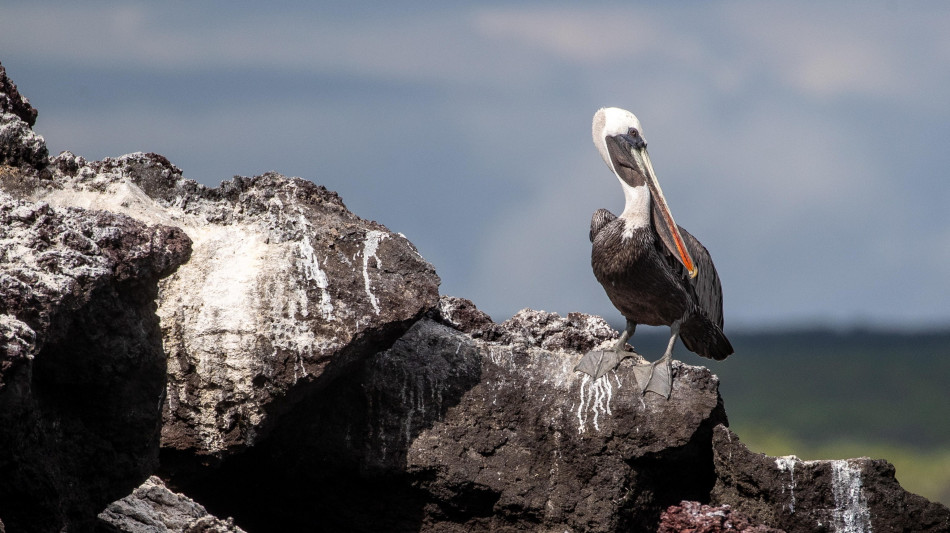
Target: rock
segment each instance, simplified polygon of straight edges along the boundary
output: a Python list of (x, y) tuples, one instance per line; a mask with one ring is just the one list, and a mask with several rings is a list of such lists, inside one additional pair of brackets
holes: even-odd
[[(602, 319), (578, 314), (568, 318), (526, 309), (505, 323), (488, 326), (479, 318), (479, 330), (493, 330), (502, 341), (485, 341), (446, 325), (473, 323), (453, 314), (420, 320), (388, 350), (382, 351), (285, 415), (283, 424), (250, 450), (222, 462), (218, 470), (182, 489), (217, 514), (229, 514), (248, 531), (325, 529), (347, 531), (478, 531), (498, 529), (600, 531), (655, 528), (662, 510), (686, 496), (706, 497), (714, 483), (710, 443), (712, 426), (724, 420), (715, 378), (708, 370), (677, 363), (672, 400), (642, 396), (622, 371), (595, 382), (571, 371), (582, 353), (576, 348), (611, 342), (616, 334)], [(443, 298), (441, 308), (479, 317), (472, 306)]]
[(680, 504), (669, 508), (662, 513), (658, 533), (718, 533), (729, 532), (752, 533), (785, 533), (781, 530), (761, 525), (755, 525), (744, 515), (735, 511), (728, 505), (713, 507), (695, 502), (685, 501)]
[(138, 153), (93, 163), (67, 152), (51, 160), (49, 181), (39, 182), (27, 195), (60, 206), (78, 206), (123, 213), (142, 221), (178, 226), (194, 241), (192, 259), (161, 284), (158, 309), (169, 363), (168, 401), (166, 405), (163, 446), (169, 453), (168, 465), (180, 461), (195, 465), (197, 456), (222, 457), (252, 444), (270, 429), (272, 419), (351, 364), (391, 344), (412, 322), (437, 305), (439, 277), (405, 237), (350, 213), (336, 194), (305, 180), (271, 173), (252, 178), (237, 177), (212, 190), (182, 177), (181, 171), (160, 155)]
[(23, 121), (30, 127), (34, 125), (39, 112), (30, 104), (28, 99), (20, 94), (15, 84), (8, 77), (2, 64), (0, 64), (0, 112), (5, 113), (11, 113), (15, 115)]
[(652, 394), (643, 398), (625, 365), (596, 382), (572, 370), (578, 359), (591, 348), (614, 341), (616, 334), (602, 318), (573, 313), (564, 318), (552, 313), (524, 310), (499, 326), (498, 341), (475, 341), (481, 355), (480, 379), (447, 414), (413, 439), (407, 454), (407, 469), (427, 493), (428, 507), (423, 519), (423, 530), (487, 530), (501, 528), (590, 531), (643, 530), (655, 527), (662, 510), (688, 496), (700, 499), (713, 485), (708, 445), (713, 426), (726, 420), (717, 392), (718, 380), (706, 369), (676, 363), (673, 395), (668, 402)]
[(4, 67), (0, 64), (0, 164), (15, 167), (26, 165), (39, 169), (45, 167), (47, 163), (48, 153), (43, 137), (34, 133), (31, 128), (37, 118), (37, 110), (31, 106), (28, 100), (19, 94), (15, 84), (7, 76)]
[(244, 533), (242, 529), (234, 525), (232, 519), (222, 520), (210, 515), (204, 507), (186, 496), (169, 490), (160, 478), (151, 476), (128, 496), (109, 505), (99, 516), (101, 531), (111, 533)]
[(178, 229), (165, 226), (147, 226), (125, 216), (107, 212), (52, 208), (49, 204), (17, 200), (0, 191), (0, 429), (0, 516), (11, 531), (57, 531), (64, 527), (82, 531), (104, 505), (133, 489), (157, 467), (166, 364), (155, 307), (158, 279), (171, 273), (190, 254), (190, 240)]
[(822, 531), (853, 532), (943, 532), (950, 531), (950, 509), (904, 490), (896, 480), (894, 467), (886, 461), (866, 458), (834, 460), (803, 461), (794, 456), (772, 457), (752, 452), (727, 428), (720, 426), (714, 430), (713, 446), (717, 481), (712, 494), (714, 504), (727, 504), (760, 522), (792, 533)]
[(448, 296), (440, 296), (439, 307), (434, 316), (456, 330), (469, 334), (477, 338), (495, 331), (495, 325), (490, 316), (476, 308), (474, 303), (467, 299)]

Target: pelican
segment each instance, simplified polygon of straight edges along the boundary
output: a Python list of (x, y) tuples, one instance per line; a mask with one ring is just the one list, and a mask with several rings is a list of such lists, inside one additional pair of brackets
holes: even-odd
[(617, 343), (610, 349), (589, 351), (574, 368), (597, 379), (616, 367), (624, 358), (639, 354), (626, 351), (626, 343), (633, 335), (637, 324), (670, 326), (671, 334), (665, 354), (654, 363), (634, 365), (634, 374), (642, 393), (654, 392), (668, 399), (672, 391), (672, 351), (678, 337), (688, 349), (704, 357), (722, 360), (734, 351), (723, 331), (721, 283), (708, 251), (696, 238), (675, 223), (655, 175), (639, 120), (634, 114), (620, 108), (602, 108), (594, 114), (592, 129), (593, 141), (604, 161), (619, 180), (625, 196), (625, 208), (618, 218), (606, 209), (598, 209), (592, 216), (589, 236), (592, 243), (591, 261), (594, 274), (613, 304), (626, 319), (626, 326)]

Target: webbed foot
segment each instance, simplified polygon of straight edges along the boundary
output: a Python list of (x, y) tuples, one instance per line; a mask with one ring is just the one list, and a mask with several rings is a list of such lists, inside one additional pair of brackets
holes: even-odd
[(670, 398), (672, 390), (672, 357), (665, 356), (653, 363), (641, 365), (635, 365), (633, 368), (634, 375), (643, 395), (649, 392), (653, 392), (661, 396), (666, 399)]
[(595, 379), (599, 379), (609, 371), (617, 367), (624, 358), (638, 356), (635, 352), (630, 352), (611, 349), (601, 350), (593, 350), (585, 354), (573, 370), (587, 373)]

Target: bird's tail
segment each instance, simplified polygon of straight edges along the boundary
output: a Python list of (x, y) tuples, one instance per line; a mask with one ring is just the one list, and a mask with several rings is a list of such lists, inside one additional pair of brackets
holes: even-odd
[(718, 360), (723, 360), (734, 352), (732, 345), (721, 329), (706, 318), (702, 320), (686, 320), (680, 327), (680, 337), (687, 349), (703, 357)]

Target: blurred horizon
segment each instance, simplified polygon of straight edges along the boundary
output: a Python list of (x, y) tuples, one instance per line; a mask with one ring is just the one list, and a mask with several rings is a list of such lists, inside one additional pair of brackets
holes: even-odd
[(928, 331), (950, 329), (950, 220), (947, 140), (950, 136), (950, 4), (882, 2), (761, 4), (733, 1), (685, 4), (488, 2), (475, 5), (419, 1), (394, 5), (276, 2), (261, 6), (219, 2), (124, 3), (11, 0), (0, 7), (0, 63), (40, 114), (35, 128), (54, 155), (66, 149), (93, 161), (137, 151), (160, 152), (192, 179), (211, 187), (235, 175), (252, 176), (271, 170), (313, 181), (337, 192), (353, 212), (406, 235), (442, 276), (442, 293), (468, 298), (499, 322), (523, 308), (596, 314), (616, 323), (620, 318), (591, 274), (587, 233), (591, 213), (600, 207), (621, 211), (622, 193), (590, 142), (590, 117), (599, 106), (623, 106), (640, 116), (653, 161), (676, 220), (708, 246), (723, 281), (726, 333), (827, 328), (834, 330)]

